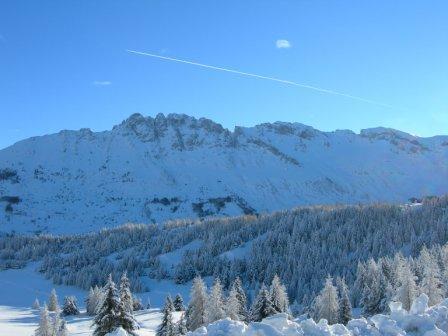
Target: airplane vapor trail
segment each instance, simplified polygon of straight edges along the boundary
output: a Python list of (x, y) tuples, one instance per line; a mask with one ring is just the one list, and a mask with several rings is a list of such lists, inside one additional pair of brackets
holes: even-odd
[(299, 87), (307, 89), (316, 91), (322, 93), (340, 96), (364, 102), (370, 104), (376, 105), (393, 109), (398, 109), (391, 105), (379, 102), (361, 97), (345, 93), (327, 89), (282, 79), (235, 70), (191, 61), (170, 57), (139, 51), (131, 50), (126, 50), (127, 52), (140, 55), (147, 56), (164, 60), (187, 64), (214, 70), (237, 74), (250, 77), (273, 81), (285, 84)]

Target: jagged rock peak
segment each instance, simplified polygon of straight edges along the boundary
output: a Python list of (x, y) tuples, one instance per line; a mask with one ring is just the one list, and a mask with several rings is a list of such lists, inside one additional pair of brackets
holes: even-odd
[(223, 126), (207, 118), (197, 118), (183, 114), (170, 113), (166, 115), (162, 113), (157, 114), (154, 118), (150, 116), (145, 117), (139, 113), (134, 113), (119, 125), (114, 127), (114, 129), (121, 128), (126, 128), (131, 129), (142, 128), (141, 126), (151, 129), (155, 128), (164, 130), (168, 127), (172, 127), (176, 128), (181, 127), (187, 127), (193, 129), (203, 128), (209, 132), (217, 133), (221, 133), (228, 130), (223, 128)]

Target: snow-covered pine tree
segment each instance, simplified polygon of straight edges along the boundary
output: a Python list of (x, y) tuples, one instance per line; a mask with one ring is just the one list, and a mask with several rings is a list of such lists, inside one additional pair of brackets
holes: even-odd
[(364, 285), (361, 297), (361, 304), (364, 313), (368, 315), (372, 315), (383, 312), (387, 309), (388, 302), (390, 298), (388, 296), (388, 286), (387, 281), (385, 277), (382, 272), (382, 270), (376, 262), (372, 259), (370, 259), (365, 267), (364, 281)]
[(421, 284), (421, 291), (427, 295), (429, 299), (428, 305), (432, 306), (439, 303), (442, 300), (444, 292), (443, 291), (443, 285), (441, 279), (440, 270), (438, 265), (436, 261), (430, 255), (428, 259), (423, 266), (423, 278)]
[(238, 276), (234, 281), (231, 287), (227, 301), (226, 308), (227, 316), (234, 320), (244, 321), (248, 321), (247, 302), (247, 298), (244, 289), (243, 289), (241, 280)]
[(119, 322), (118, 318), (121, 309), (120, 302), (119, 294), (115, 284), (112, 279), (112, 275), (109, 275), (108, 281), (104, 288), (102, 305), (98, 307), (97, 314), (94, 319), (95, 329), (93, 335), (96, 336), (103, 336), (116, 330), (119, 326)]
[(207, 324), (209, 324), (218, 320), (222, 319), (226, 317), (226, 313), (224, 309), (223, 289), (219, 278), (216, 278), (213, 285), (207, 298), (205, 312), (205, 320)]
[(175, 311), (183, 311), (185, 309), (182, 296), (178, 293), (175, 298), (173, 303)]
[(349, 296), (349, 292), (344, 278), (338, 278), (337, 280), (337, 284), (339, 295), (339, 323), (341, 323), (345, 325), (349, 322), (352, 317), (352, 308)]
[(124, 272), (121, 277), (120, 284), (120, 290), (119, 288), (121, 302), (124, 308), (127, 312), (132, 312), (133, 310), (133, 297), (130, 288), (130, 283), (126, 272)]
[(176, 325), (176, 329), (177, 335), (186, 335), (188, 331), (187, 327), (186, 326), (185, 314), (182, 314), (179, 320)]
[(333, 285), (333, 281), (332, 277), (328, 276), (325, 282), (324, 287), (318, 296), (316, 297), (314, 311), (316, 320), (325, 319), (327, 320), (329, 324), (333, 324), (338, 323), (339, 317), (339, 308), (338, 295), (337, 288)]
[(172, 312), (173, 310), (173, 306), (171, 298), (168, 296), (165, 301), (165, 303), (164, 307), (162, 311), (163, 314), (162, 321), (158, 328), (156, 332), (156, 336), (176, 336), (177, 330), (176, 331), (176, 326), (173, 322)]
[(56, 310), (58, 306), (58, 299), (57, 294), (55, 289), (53, 288), (50, 294), (48, 308), (49, 311), (56, 311)]
[(109, 275), (108, 281), (104, 288), (104, 290), (102, 302), (98, 309), (97, 314), (94, 319), (95, 330), (93, 336), (103, 336), (115, 330), (119, 327), (121, 327), (127, 332), (132, 335), (135, 335), (134, 330), (138, 329), (138, 325), (133, 317), (132, 313), (128, 312), (120, 302), (119, 293), (113, 280), (111, 275)]
[(250, 320), (255, 322), (259, 322), (263, 319), (267, 317), (271, 316), (277, 313), (272, 304), (269, 292), (264, 285), (263, 285), (259, 291), (251, 308), (250, 316)]
[(64, 303), (62, 313), (64, 316), (75, 315), (79, 315), (79, 310), (77, 306), (76, 297), (72, 296), (66, 296), (64, 299)]
[(35, 336), (52, 336), (52, 325), (47, 307), (45, 304), (41, 309), (40, 312), (40, 317), (37, 329), (35, 331)]
[(59, 306), (57, 306), (56, 310), (54, 313), (52, 320), (52, 335), (55, 336), (60, 336), (61, 332), (61, 329), (64, 322), (63, 323), (64, 320), (61, 315), (61, 310)]
[(401, 263), (399, 271), (399, 281), (400, 285), (397, 291), (395, 299), (400, 302), (401, 302), (404, 309), (409, 310), (414, 300), (418, 294), (418, 290), (417, 286), (415, 282), (416, 278), (410, 267), (409, 262), (405, 261)]
[(275, 275), (272, 281), (270, 288), (270, 294), (272, 303), (275, 310), (280, 313), (287, 312), (289, 308), (289, 302), (288, 297), (285, 286), (281, 283), (279, 276)]
[(38, 299), (36, 298), (34, 302), (33, 303), (32, 308), (38, 310), (36, 309), (40, 309), (40, 304)]
[(207, 299), (207, 292), (206, 287), (201, 277), (199, 276), (193, 280), (190, 296), (191, 297), (187, 311), (186, 316), (186, 323), (188, 330), (193, 331), (201, 326), (205, 324), (205, 307)]
[(85, 301), (86, 303), (86, 310), (88, 315), (92, 316), (96, 314), (97, 309), (101, 303), (102, 299), (103, 292), (102, 291), (98, 286), (93, 287), (95, 288), (90, 288), (88, 296)]

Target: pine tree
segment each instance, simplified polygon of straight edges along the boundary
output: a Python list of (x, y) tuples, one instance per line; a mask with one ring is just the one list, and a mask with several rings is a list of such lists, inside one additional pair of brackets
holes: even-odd
[(38, 327), (35, 331), (35, 336), (52, 336), (52, 328), (51, 321), (50, 319), (48, 310), (46, 305), (44, 305), (42, 309), (41, 307), (40, 314), (40, 318), (39, 322)]
[(265, 318), (273, 315), (278, 312), (275, 310), (271, 301), (269, 292), (264, 285), (259, 291), (253, 305), (251, 309), (251, 321), (259, 322)]
[(188, 330), (193, 331), (205, 324), (205, 307), (207, 299), (206, 287), (203, 281), (199, 275), (193, 281), (190, 295), (191, 299), (187, 311), (186, 318), (186, 322)]
[(443, 297), (443, 285), (441, 280), (440, 271), (439, 267), (436, 261), (430, 255), (423, 266), (423, 276), (421, 288), (422, 292), (428, 296), (429, 300), (428, 305), (432, 306), (439, 303)]
[(174, 301), (174, 307), (175, 311), (183, 311), (185, 309), (182, 296), (178, 293), (175, 298)]
[(221, 283), (219, 278), (216, 278), (208, 296), (206, 301), (205, 318), (207, 325), (218, 320), (225, 318), (226, 316), (223, 303), (223, 291)]
[(175, 336), (176, 334), (176, 327), (173, 322), (172, 312), (173, 310), (173, 306), (171, 298), (168, 296), (165, 301), (165, 305), (162, 311), (163, 315), (162, 321), (157, 330), (156, 335), (157, 336)]
[(40, 304), (38, 299), (36, 298), (32, 306), (32, 308), (38, 310), (36, 309), (40, 309)]
[(349, 296), (348, 288), (343, 278), (338, 278), (337, 284), (339, 289), (338, 291), (340, 295), (339, 300), (339, 323), (341, 323), (345, 325), (351, 320), (352, 316), (351, 312), (352, 310), (351, 304)]
[(111, 275), (109, 275), (109, 279), (104, 289), (103, 300), (94, 319), (95, 330), (93, 336), (103, 336), (113, 331), (121, 326), (126, 331), (132, 335), (134, 334), (134, 330), (138, 329), (138, 326), (132, 314), (125, 310), (125, 308), (121, 303), (119, 297), (119, 293), (113, 280)]
[(315, 318), (318, 320), (322, 319), (326, 319), (329, 324), (333, 324), (338, 323), (339, 317), (339, 306), (337, 289), (333, 284), (333, 279), (329, 276), (326, 280), (324, 288), (322, 290), (315, 300), (315, 305), (314, 309), (315, 313)]
[(243, 288), (242, 289), (242, 284), (240, 278), (236, 278), (231, 287), (228, 299), (227, 300), (226, 308), (227, 316), (233, 320), (244, 321), (248, 321), (247, 302), (247, 298)]
[(133, 312), (133, 297), (130, 288), (130, 283), (128, 278), (126, 272), (124, 272), (121, 277), (120, 286), (120, 291), (119, 289), (120, 295), (120, 299), (122, 304), (124, 308), (127, 312)]
[(404, 309), (409, 310), (414, 300), (418, 294), (418, 290), (415, 282), (415, 278), (416, 278), (411, 269), (409, 263), (405, 261), (400, 265), (400, 269), (399, 278), (400, 285), (397, 291), (396, 299), (401, 302)]
[(103, 294), (101, 289), (97, 286), (93, 287), (95, 288), (90, 288), (88, 296), (85, 301), (86, 303), (86, 310), (88, 315), (92, 316), (96, 314), (97, 309), (100, 305), (102, 301), (102, 296)]
[(289, 303), (288, 296), (286, 290), (286, 289), (281, 282), (279, 276), (275, 275), (272, 281), (270, 289), (270, 294), (272, 303), (275, 310), (280, 313), (287, 312), (289, 308)]
[(49, 311), (56, 311), (56, 310), (58, 306), (58, 299), (55, 288), (54, 290), (53, 288), (50, 294), (48, 308)]
[(76, 298), (73, 296), (66, 296), (64, 299), (64, 303), (62, 313), (64, 316), (75, 315), (79, 315), (79, 310), (77, 306)]
[(57, 306), (53, 316), (52, 323), (52, 336), (60, 336), (61, 332), (61, 329), (64, 323), (64, 319), (61, 316), (61, 311), (59, 306)]
[(386, 278), (383, 274), (381, 269), (376, 262), (372, 259), (370, 259), (367, 264), (365, 270), (364, 279), (364, 283), (362, 291), (361, 300), (361, 304), (364, 313), (368, 315), (372, 315), (383, 312), (387, 310), (389, 298), (388, 295), (388, 284)]

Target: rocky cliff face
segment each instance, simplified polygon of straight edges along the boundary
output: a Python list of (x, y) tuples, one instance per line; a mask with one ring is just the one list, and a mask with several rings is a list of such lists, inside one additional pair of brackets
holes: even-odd
[(231, 215), (266, 212), (307, 204), (347, 203), (386, 201), (406, 201), (409, 197), (448, 193), (448, 137), (419, 138), (393, 129), (379, 128), (364, 130), (359, 134), (348, 131), (322, 132), (301, 124), (277, 122), (248, 128), (236, 127), (233, 132), (210, 120), (175, 114), (165, 116), (160, 114), (153, 118), (134, 114), (110, 131), (96, 133), (86, 129), (30, 138), (0, 151), (0, 231), (41, 232), (84, 232), (129, 222), (159, 222), (177, 218)]

